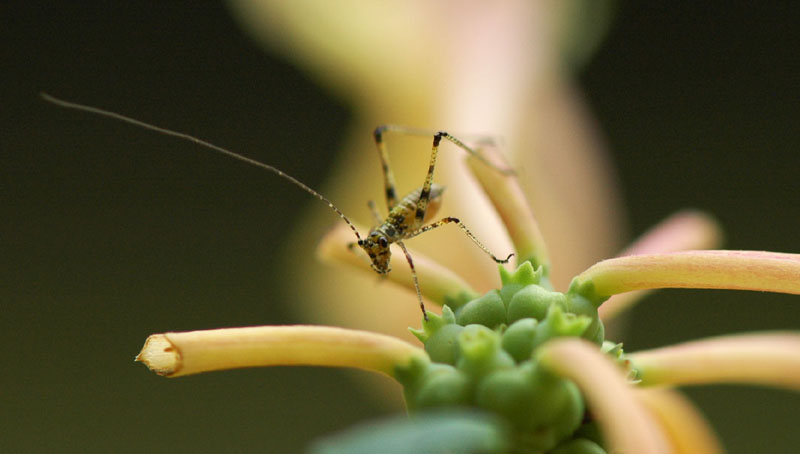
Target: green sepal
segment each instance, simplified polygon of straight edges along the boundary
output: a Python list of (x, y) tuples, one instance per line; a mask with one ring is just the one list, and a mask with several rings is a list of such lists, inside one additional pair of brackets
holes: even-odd
[(522, 288), (529, 285), (537, 285), (541, 280), (543, 269), (541, 266), (535, 269), (530, 261), (524, 261), (515, 271), (510, 272), (503, 266), (498, 267), (500, 274), (502, 286), (500, 290), (500, 294), (506, 304), (510, 301), (514, 294)]
[(456, 323), (456, 319), (455, 315), (448, 305), (444, 305), (442, 308), (442, 316), (427, 311), (427, 320), (422, 320), (422, 330), (409, 327), (409, 331), (423, 343), (426, 343), (429, 337), (443, 326)]
[(501, 339), (499, 333), (481, 325), (468, 325), (458, 334), (459, 354), (456, 365), (459, 370), (463, 371), (474, 380), (479, 378), (495, 370), (512, 368), (515, 364), (514, 359), (501, 348)]
[(590, 278), (581, 282), (578, 278), (574, 278), (570, 284), (567, 294), (579, 295), (593, 303), (596, 308), (598, 307), (610, 297), (609, 295), (602, 295), (597, 293), (594, 283)]
[(559, 305), (552, 305), (549, 309), (546, 317), (537, 327), (532, 343), (534, 349), (553, 338), (558, 337), (580, 337), (592, 323), (592, 318), (564, 311)]
[(622, 343), (615, 343), (608, 341), (604, 341), (601, 347), (601, 352), (605, 353), (623, 369), (626, 373), (626, 378), (630, 383), (635, 384), (641, 382), (639, 371), (633, 367), (633, 365), (630, 360), (624, 352)]
[(591, 301), (583, 295), (576, 293), (569, 292), (566, 294), (567, 300), (566, 308), (568, 312), (589, 317), (592, 321), (581, 337), (582, 337), (600, 346), (604, 340), (605, 331), (603, 323), (599, 318), (597, 306)]

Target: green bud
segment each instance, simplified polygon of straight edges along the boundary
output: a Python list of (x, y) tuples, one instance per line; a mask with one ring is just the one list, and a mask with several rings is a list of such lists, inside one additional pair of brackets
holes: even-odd
[(523, 318), (533, 318), (539, 320), (544, 319), (550, 306), (554, 304), (560, 304), (563, 308), (566, 302), (566, 297), (562, 293), (547, 290), (539, 285), (528, 285), (515, 293), (509, 303), (506, 317), (509, 324)]
[(581, 395), (576, 385), (572, 382), (553, 375), (542, 367), (534, 367), (532, 375), (534, 384), (536, 388), (536, 398), (529, 404), (537, 410), (533, 415), (535, 423), (545, 423), (551, 425), (557, 424), (565, 426), (560, 428), (556, 431), (562, 435), (569, 434), (578, 429), (583, 415), (584, 407)]
[(471, 301), (459, 309), (456, 315), (457, 323), (463, 326), (474, 324), (482, 325), (486, 327), (494, 328), (506, 322), (506, 309), (502, 299), (498, 290), (491, 290), (479, 298)]
[(477, 379), (495, 370), (512, 368), (515, 364), (513, 358), (501, 348), (501, 341), (500, 334), (481, 325), (467, 325), (457, 336), (459, 348), (457, 363), (458, 369), (464, 372), (473, 379)]
[(590, 280), (580, 282), (578, 278), (574, 278), (570, 284), (567, 294), (570, 295), (578, 295), (590, 301), (596, 308), (610, 297), (607, 295), (601, 295), (597, 293), (594, 283)]
[(587, 439), (574, 439), (560, 445), (548, 453), (551, 454), (606, 454), (606, 451), (596, 443)]
[(576, 293), (567, 293), (566, 298), (566, 305), (567, 311), (578, 315), (582, 315), (590, 318), (591, 322), (581, 337), (599, 345), (604, 341), (604, 326), (598, 315), (597, 306), (588, 299)]
[(534, 349), (553, 338), (560, 337), (580, 337), (590, 325), (592, 321), (589, 317), (566, 312), (558, 305), (552, 305), (548, 311), (547, 315), (543, 321), (537, 326), (534, 338), (532, 342)]
[(514, 425), (521, 426), (522, 430), (526, 429), (534, 411), (531, 404), (534, 400), (535, 389), (529, 368), (518, 367), (513, 369), (493, 371), (481, 380), (476, 389), (476, 404), (485, 409), (490, 410), (503, 416)]
[(429, 337), (444, 326), (451, 325), (456, 323), (455, 316), (452, 310), (446, 305), (442, 307), (442, 315), (440, 316), (434, 313), (428, 312), (427, 320), (423, 320), (423, 326), (422, 330), (411, 328), (408, 330), (413, 334), (423, 343), (427, 342)]
[(581, 425), (585, 414), (585, 403), (581, 394), (577, 386), (573, 382), (565, 380), (561, 380), (564, 400), (560, 404), (560, 411), (553, 419), (550, 424), (553, 428), (558, 439), (560, 440), (572, 435)]
[(429, 355), (432, 361), (438, 363), (443, 363), (455, 366), (459, 350), (459, 346), (457, 340), (459, 333), (465, 328), (455, 324), (444, 325), (428, 338), (424, 345), (426, 351)]
[(573, 438), (578, 439), (586, 439), (592, 441), (596, 444), (600, 446), (604, 446), (604, 441), (599, 427), (596, 421), (591, 421), (587, 422), (584, 422), (578, 430), (573, 434)]
[(464, 406), (469, 404), (470, 386), (468, 378), (462, 373), (451, 366), (443, 365), (434, 365), (422, 379), (419, 387), (413, 395), (405, 395), (410, 408), (416, 409), (445, 407)]
[(525, 318), (515, 322), (506, 329), (502, 336), (502, 348), (511, 355), (517, 362), (521, 362), (530, 358), (533, 351), (535, 334), (538, 321), (532, 318)]

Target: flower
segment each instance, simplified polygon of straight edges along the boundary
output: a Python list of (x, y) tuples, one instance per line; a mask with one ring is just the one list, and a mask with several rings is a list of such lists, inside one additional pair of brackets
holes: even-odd
[[(714, 221), (697, 211), (677, 214), (633, 244), (621, 256), (585, 267), (615, 250), (620, 231), (619, 208), (607, 166), (598, 156), (602, 144), (569, 77), (576, 49), (588, 56), (607, 22), (589, 14), (599, 27), (581, 41), (582, 24), (571, 9), (582, 2), (460, 2), (344, 3), (231, 0), (248, 30), (304, 67), (318, 80), (352, 101), (356, 110), (355, 136), (345, 148), (360, 153), (342, 159), (348, 175), (376, 175), (372, 188), (348, 179), (345, 186), (323, 189), (349, 213), (359, 213), (348, 201), (379, 190), (375, 164), (364, 158), (366, 132), (379, 121), (460, 131), (491, 131), (508, 139), (507, 152), (521, 170), (519, 180), (509, 180), (470, 164), (486, 195), (471, 181), (448, 193), (448, 214), (474, 215), (482, 222), (469, 224), (493, 251), (514, 247), (522, 265), (514, 272), (501, 271), (502, 289), (492, 292), (498, 281), (479, 249), (461, 245), (458, 235), (419, 239), (431, 258), (412, 250), (426, 298), (449, 307), (414, 333), (424, 342), (424, 350), (395, 336), (329, 327), (263, 327), (151, 336), (139, 359), (168, 376), (235, 367), (302, 364), (365, 368), (386, 374), (405, 384), (407, 405), (440, 435), (450, 432), (449, 450), (480, 427), (492, 447), (546, 447), (553, 452), (600, 452), (601, 446), (625, 452), (719, 452), (721, 448), (702, 417), (682, 395), (667, 386), (712, 382), (743, 382), (797, 388), (797, 335), (784, 333), (729, 336), (632, 354), (604, 340), (604, 326), (651, 289), (664, 287), (721, 288), (798, 292), (798, 255), (761, 252), (695, 251), (715, 246), (720, 237)], [(357, 281), (343, 275), (341, 263), (364, 267), (363, 262), (342, 246), (353, 239), (341, 226), (327, 235), (319, 249), (321, 257), (338, 265), (325, 272), (307, 266), (309, 229), (298, 229), (293, 255), (304, 258), (288, 275), (305, 274), (301, 288), (307, 320), (401, 335), (400, 331), (417, 315), (407, 292), (369, 286), (373, 273)], [(501, 418), (500, 422), (464, 415), (437, 419), (425, 410), (468, 401)], [(437, 180), (452, 186), (468, 169), (453, 155), (443, 154)], [(389, 279), (411, 288), (410, 274), (399, 265)], [(395, 161), (401, 182), (419, 169)], [(504, 224), (492, 218), (486, 196), (496, 208)], [(554, 292), (551, 287), (562, 288), (578, 273), (566, 293)], [(591, 434), (596, 421), (605, 440)], [(337, 443), (356, 443), (364, 433)], [(385, 426), (371, 426), (367, 432), (380, 433)], [(418, 435), (420, 426), (403, 428)], [(531, 211), (542, 221), (541, 233)], [(552, 178), (569, 172), (574, 178)]]
[[(331, 183), (320, 190), (352, 219), (371, 219), (366, 207), (368, 197), (383, 194), (379, 163), (368, 133), (380, 122), (460, 133), (488, 133), (505, 141), (504, 148), (519, 172), (525, 194), (539, 216), (555, 264), (551, 278), (557, 287), (565, 287), (574, 274), (618, 249), (624, 232), (622, 209), (611, 168), (605, 161), (602, 140), (570, 73), (592, 53), (608, 28), (613, 7), (607, 2), (566, 1), (442, 2), (358, 2), (230, 0), (231, 9), (246, 31), (274, 52), (283, 55), (353, 106), (354, 123), (339, 155)], [(336, 268), (307, 266), (314, 249), (312, 239), (330, 226), (331, 215), (314, 204), (308, 215), (294, 226), (287, 257), (286, 285), (297, 300), (295, 307), (301, 320), (380, 332), (412, 340), (404, 327), (417, 322), (418, 312), (414, 304), (393, 304), (397, 301), (409, 302), (407, 293), (388, 286), (375, 286), (375, 276), (344, 275)], [(492, 208), (474, 181), (462, 177), (468, 172), (458, 150), (447, 144), (440, 154), (435, 180), (448, 188), (440, 213), (458, 217), (493, 251), (510, 250), (497, 218), (480, 216)], [(414, 239), (414, 243), (469, 281), (480, 292), (499, 285), (492, 263), (458, 233), (437, 232)], [(422, 185), (431, 140), (390, 137), (388, 145), (400, 194)], [(309, 287), (292, 278), (300, 273), (321, 284)], [(380, 301), (379, 311), (363, 311)]]
[[(401, 383), (410, 413), (428, 415), (451, 436), (478, 425), (487, 429), (474, 445), (519, 452), (674, 452), (711, 453), (723, 450), (700, 414), (672, 387), (703, 383), (750, 383), (800, 390), (800, 333), (764, 333), (732, 335), (634, 353), (624, 352), (621, 345), (605, 340), (604, 325), (634, 303), (644, 290), (663, 288), (715, 288), (800, 293), (800, 255), (754, 251), (694, 250), (718, 239), (715, 223), (702, 213), (688, 212), (677, 214), (639, 239), (621, 256), (601, 261), (576, 276), (565, 293), (554, 291), (549, 280), (551, 266), (542, 235), (514, 176), (504, 175), (471, 156), (467, 163), (503, 220), (520, 263), (514, 273), (500, 267), (502, 287), (479, 296), (469, 285), (432, 259), (412, 251), (427, 300), (443, 305), (442, 315), (430, 314), (422, 329), (413, 331), (425, 348), (386, 335), (350, 329), (315, 326), (255, 327), (152, 335), (137, 358), (161, 375), (174, 376), (238, 367), (296, 365), (355, 367), (384, 373)], [(346, 226), (332, 231), (320, 244), (321, 257), (371, 272), (369, 264), (347, 249)], [(467, 406), (485, 412), (498, 420), (479, 420), (460, 414), (437, 419), (428, 412)], [(331, 442), (335, 446), (360, 446), (369, 431)], [(410, 288), (413, 284), (406, 273), (390, 273), (390, 280)], [(405, 426), (386, 433), (395, 439), (403, 431), (422, 431), (425, 425)], [(498, 158), (490, 145), (479, 150), (491, 159)], [(424, 450), (433, 447), (417, 440), (411, 449)]]

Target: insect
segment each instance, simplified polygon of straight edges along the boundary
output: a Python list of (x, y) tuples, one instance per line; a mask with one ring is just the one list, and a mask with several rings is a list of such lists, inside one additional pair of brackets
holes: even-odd
[(497, 263), (507, 263), (514, 254), (510, 254), (504, 259), (497, 258), (457, 217), (446, 217), (429, 224), (425, 224), (436, 212), (440, 205), (444, 187), (432, 182), (441, 140), (445, 139), (502, 173), (513, 174), (510, 170), (502, 169), (485, 160), (479, 153), (448, 133), (442, 131), (434, 133), (429, 168), (423, 185), (398, 200), (395, 187), (395, 180), (389, 164), (388, 154), (383, 135), (390, 133), (418, 136), (431, 136), (429, 132), (392, 125), (377, 127), (373, 135), (381, 161), (386, 201), (389, 212), (385, 219), (381, 218), (373, 201), (369, 201), (368, 205), (376, 223), (366, 237), (362, 237), (354, 225), (330, 200), (297, 179), (272, 166), (231, 151), (187, 134), (163, 128), (110, 111), (63, 100), (41, 93), (42, 99), (59, 106), (104, 116), (195, 143), (202, 146), (277, 174), (327, 204), (349, 227), (355, 235), (356, 241), (347, 245), (351, 250), (357, 246), (364, 250), (368, 256), (373, 270), (382, 275), (390, 272), (391, 244), (397, 244), (403, 252), (410, 268), (420, 308), (426, 321), (428, 319), (412, 258), (403, 241), (447, 224), (456, 224), (474, 243)]

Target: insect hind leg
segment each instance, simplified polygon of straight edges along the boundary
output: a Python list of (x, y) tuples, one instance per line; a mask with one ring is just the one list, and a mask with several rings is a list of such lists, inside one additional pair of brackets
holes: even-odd
[[(376, 143), (380, 137), (381, 142), (385, 133), (392, 133), (409, 136), (413, 136), (428, 137), (438, 135), (449, 141), (488, 166), (505, 175), (516, 175), (513, 169), (501, 167), (490, 161), (475, 149), (467, 145), (461, 140), (446, 132), (407, 127), (398, 125), (381, 125), (375, 131)], [(472, 136), (470, 140), (482, 144), (498, 145), (498, 139), (494, 137), (486, 135)], [(384, 160), (388, 162), (388, 158)]]
[(389, 126), (379, 126), (374, 131), (373, 136), (381, 161), (387, 207), (389, 211), (397, 204), (397, 197), (395, 180), (390, 166), (388, 154), (383, 136), (386, 131), (394, 130)]
[(497, 263), (503, 264), (508, 263), (510, 259), (514, 256), (514, 253), (509, 254), (505, 259), (501, 259), (496, 256), (471, 232), (458, 218), (452, 217), (447, 217), (428, 225), (424, 226), (417, 230), (409, 234), (409, 238), (414, 237), (426, 232), (450, 223), (456, 224), (470, 239), (474, 243), (483, 251), (487, 254)]

